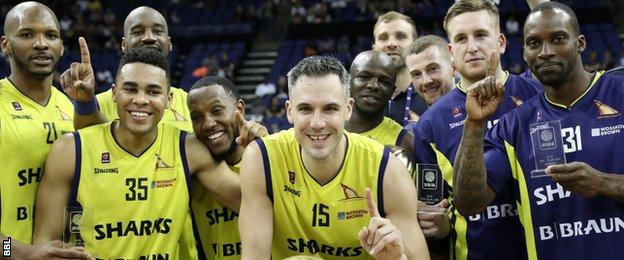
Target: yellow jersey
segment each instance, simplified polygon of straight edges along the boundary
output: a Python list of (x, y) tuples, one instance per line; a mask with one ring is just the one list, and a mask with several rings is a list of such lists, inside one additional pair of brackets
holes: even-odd
[[(119, 146), (111, 133), (114, 122), (92, 126), (78, 131), (75, 135), (76, 145), (76, 165), (79, 165), (75, 173), (70, 201), (69, 220), (73, 220), (68, 229), (73, 241), (81, 241), (87, 251), (97, 258), (106, 259), (180, 259), (180, 251), (188, 249), (180, 241), (184, 232), (192, 232), (191, 227), (187, 221), (189, 214), (189, 174), (186, 160), (185, 143), (186, 132), (165, 124), (158, 125), (156, 141), (139, 156), (132, 155)], [(73, 219), (72, 214), (76, 207), (81, 215), (77, 221)]]
[[(172, 100), (170, 106), (166, 109), (160, 122), (173, 125), (184, 131), (193, 132), (192, 123), (190, 119), (190, 113), (186, 102), (188, 94), (184, 90), (170, 86), (170, 91), (172, 94)], [(106, 117), (110, 121), (118, 118), (116, 103), (113, 101), (111, 88), (107, 91), (96, 95), (100, 110)]]
[[(238, 214), (225, 206), (222, 205), (213, 199), (200, 183), (196, 181), (192, 185), (191, 207), (198, 231), (199, 238), (203, 252), (208, 259), (241, 259), (241, 240), (238, 229)], [(232, 171), (236, 173), (240, 173), (240, 161), (238, 164), (229, 166)]]
[(389, 154), (389, 150), (381, 144), (363, 136), (346, 132), (347, 149), (342, 168), (332, 180), (322, 186), (307, 172), (301, 158), (301, 150), (292, 129), (265, 137), (258, 141), (264, 163), (267, 192), (273, 203), (274, 228), (273, 233), (272, 254), (274, 259), (281, 259), (295, 255), (313, 255), (327, 259), (337, 259), (347, 257), (351, 259), (374, 259), (361, 247), (358, 237), (359, 230), (364, 226), (368, 226), (370, 219), (364, 195), (365, 188), (370, 188), (374, 199), (378, 202), (380, 212), (383, 216), (383, 180)]
[(0, 168), (0, 176), (1, 232), (5, 235), (24, 243), (32, 243), (34, 205), (37, 188), (42, 176), (46, 157), (53, 142), (63, 134), (74, 131), (73, 122), (74, 109), (70, 100), (63, 94), (51, 85), (51, 94), (48, 102), (44, 107), (20, 92), (6, 77), (0, 81), (0, 158), (2, 158), (2, 168)]
[(400, 146), (402, 140), (407, 132), (403, 128), (403, 127), (393, 120), (387, 117), (384, 117), (383, 121), (379, 124), (373, 128), (365, 132), (359, 133), (361, 135), (366, 136), (381, 143), (381, 144), (388, 145)]

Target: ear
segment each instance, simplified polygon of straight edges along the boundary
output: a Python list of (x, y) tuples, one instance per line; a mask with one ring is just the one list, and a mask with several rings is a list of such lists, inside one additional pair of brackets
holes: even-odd
[(447, 45), (450, 59), (452, 67), (455, 68), (456, 68), (456, 66), (454, 62), (454, 58), (452, 50), (453, 50), (452, 47), (451, 43), (448, 43)]
[(285, 103), (285, 108), (288, 121), (291, 125), (294, 125), (293, 120), (292, 112), (291, 109), (291, 105), (289, 100), (288, 99)]
[(352, 114), (354, 102), (354, 99), (350, 97), (347, 100), (346, 108), (346, 112), (345, 121), (349, 121)]
[(579, 35), (577, 40), (577, 44), (578, 52), (581, 53), (585, 50), (586, 46), (586, 40), (584, 36), (585, 35)]
[(169, 51), (171, 52), (173, 48), (173, 45), (171, 41), (171, 37), (168, 37), (169, 45)]
[[(173, 93), (169, 90), (171, 89), (169, 89), (168, 93), (167, 98), (166, 108), (170, 108), (172, 100), (173, 100)], [(168, 87), (170, 88), (172, 87)]]
[(500, 33), (498, 39), (498, 40), (500, 47), (500, 54), (504, 54), (506, 50), (506, 36), (505, 38), (504, 34)]
[(1, 43), (0, 42), (0, 47), (3, 53), (7, 56), (9, 56), (11, 52), (11, 49), (10, 44), (7, 37), (3, 35), (0, 39)]
[(61, 48), (59, 57), (62, 57), (64, 53), (64, 45), (62, 41), (61, 42)]
[(126, 42), (125, 37), (122, 37), (121, 45), (121, 49), (122, 53), (126, 53), (127, 49), (126, 44), (127, 46)]
[(112, 101), (116, 103), (116, 96), (117, 88), (115, 84), (113, 82), (111, 85), (112, 100), (114, 100)]
[(239, 113), (244, 116), (245, 114), (245, 101), (243, 99), (239, 99), (237, 102), (236, 106), (236, 110), (240, 112)]

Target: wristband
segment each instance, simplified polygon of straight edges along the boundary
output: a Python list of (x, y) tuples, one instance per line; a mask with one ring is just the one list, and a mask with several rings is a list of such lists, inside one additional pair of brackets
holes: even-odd
[(73, 101), (74, 105), (75, 111), (78, 115), (90, 115), (98, 111), (98, 104), (97, 100), (94, 96), (90, 101), (84, 102)]

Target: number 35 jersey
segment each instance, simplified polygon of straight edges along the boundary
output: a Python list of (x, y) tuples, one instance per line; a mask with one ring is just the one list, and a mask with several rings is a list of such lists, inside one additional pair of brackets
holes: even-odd
[(359, 244), (358, 233), (361, 228), (368, 225), (370, 218), (364, 196), (364, 188), (370, 188), (383, 216), (383, 180), (389, 153), (385, 147), (367, 137), (345, 132), (347, 148), (342, 167), (335, 177), (323, 185), (319, 184), (308, 172), (302, 162), (300, 145), (296, 141), (293, 130), (288, 130), (266, 137), (258, 142), (262, 154), (268, 195), (273, 201), (274, 222), (272, 254), (274, 259), (281, 259), (295, 255), (314, 255), (327, 259), (336, 259), (348, 257), (352, 259), (373, 259)]
[(184, 224), (189, 211), (188, 169), (184, 148), (185, 132), (165, 124), (159, 124), (156, 140), (139, 156), (134, 156), (119, 146), (111, 133), (116, 121), (79, 130), (75, 135), (77, 171), (75, 173), (70, 201), (70, 206), (78, 206), (82, 211), (82, 217), (72, 223), (69, 230), (78, 229), (80, 237), (70, 234), (72, 240), (80, 239), (84, 241), (85, 250), (91, 253), (94, 257), (104, 259), (179, 259), (180, 241), (182, 232), (193, 232), (184, 228), (191, 228)]
[(34, 204), (37, 188), (42, 176), (45, 161), (52, 143), (63, 134), (74, 131), (72, 116), (75, 111), (70, 100), (54, 87), (50, 87), (51, 93), (47, 104), (43, 106), (32, 100), (15, 87), (12, 82), (5, 78), (0, 81), (0, 158), (1, 162), (0, 175), (1, 233), (21, 242), (30, 244), (32, 240)]

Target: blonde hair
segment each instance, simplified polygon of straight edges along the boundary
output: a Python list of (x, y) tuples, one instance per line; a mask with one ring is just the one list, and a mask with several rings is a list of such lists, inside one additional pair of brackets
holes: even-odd
[(375, 31), (379, 24), (384, 23), (390, 22), (396, 20), (401, 20), (405, 21), (409, 24), (410, 24), (413, 30), (412, 31), (412, 39), (416, 39), (417, 35), (418, 37), (416, 26), (413, 20), (408, 16), (398, 12), (394, 11), (391, 11), (379, 16), (374, 26), (373, 32), (374, 31)]
[(443, 27), (447, 33), (447, 35), (449, 34), (448, 25), (451, 19), (464, 13), (475, 12), (485, 10), (492, 15), (495, 19), (495, 23), (500, 31), (499, 25), (500, 21), (498, 8), (489, 0), (458, 0), (449, 8), (444, 19), (443, 23)]

